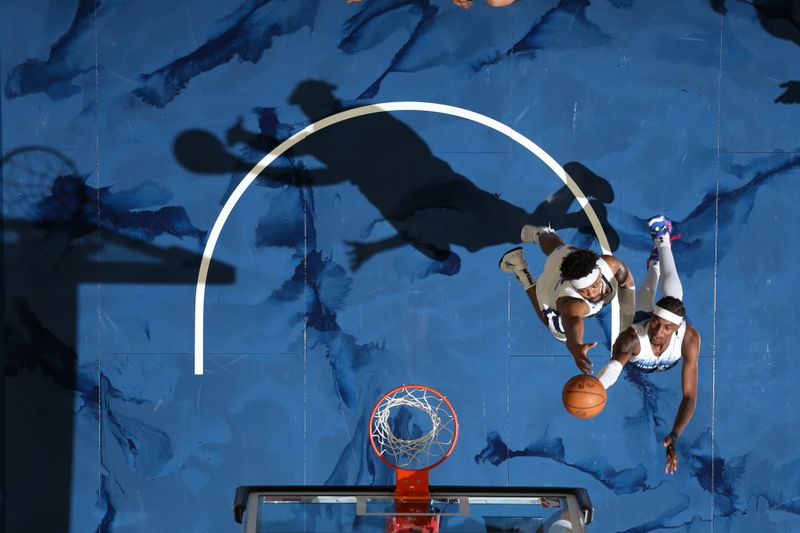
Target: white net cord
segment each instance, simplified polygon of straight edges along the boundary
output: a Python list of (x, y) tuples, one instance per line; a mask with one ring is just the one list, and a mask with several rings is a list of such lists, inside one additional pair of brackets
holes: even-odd
[[(398, 467), (413, 469), (420, 469), (428, 467), (447, 454), (453, 442), (455, 427), (455, 420), (453, 414), (447, 406), (443, 398), (421, 388), (406, 388), (384, 399), (375, 412), (372, 424), (373, 437), (381, 455), (389, 459)], [(430, 416), (431, 428), (428, 433), (414, 439), (402, 439), (394, 434), (390, 425), (391, 410), (403, 406), (418, 409)]]

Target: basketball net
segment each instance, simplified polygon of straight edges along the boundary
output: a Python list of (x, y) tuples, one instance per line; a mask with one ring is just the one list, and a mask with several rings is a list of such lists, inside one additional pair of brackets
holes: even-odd
[[(453, 407), (443, 395), (429, 387), (418, 385), (406, 385), (397, 388), (384, 395), (374, 406), (370, 419), (370, 441), (374, 451), (382, 461), (395, 470), (396, 476), (394, 499), (396, 514), (387, 518), (387, 533), (439, 533), (440, 517), (432, 512), (430, 506), (429, 471), (443, 462), (451, 453), (456, 443), (458, 431), (458, 421)], [(431, 431), (416, 438), (405, 439), (395, 434), (392, 428), (392, 411), (403, 408), (420, 410), (430, 417)]]

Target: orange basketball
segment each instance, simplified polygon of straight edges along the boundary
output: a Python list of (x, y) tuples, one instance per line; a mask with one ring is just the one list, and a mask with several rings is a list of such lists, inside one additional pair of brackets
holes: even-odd
[(603, 386), (597, 378), (593, 376), (584, 374), (579, 374), (569, 379), (564, 386), (562, 394), (562, 400), (565, 407), (569, 413), (578, 418), (590, 418), (595, 416), (603, 410), (606, 400), (606, 392)]

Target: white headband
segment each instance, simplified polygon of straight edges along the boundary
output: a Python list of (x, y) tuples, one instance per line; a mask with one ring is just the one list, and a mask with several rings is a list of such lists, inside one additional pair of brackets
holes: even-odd
[(654, 308), (653, 314), (668, 321), (677, 325), (681, 324), (684, 318), (657, 305)]
[(573, 280), (570, 280), (570, 282), (574, 288), (579, 290), (584, 289), (593, 285), (598, 278), (600, 271), (599, 266), (596, 266), (589, 274), (581, 278)]

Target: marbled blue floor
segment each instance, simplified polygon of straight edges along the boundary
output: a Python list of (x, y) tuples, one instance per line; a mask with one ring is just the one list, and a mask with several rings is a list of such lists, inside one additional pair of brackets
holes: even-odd
[[(800, 8), (796, 1), (745, 1), (523, 0), (499, 10), (478, 2), (467, 12), (444, 0), (266, 0), (185, 2), (12, 0), (0, 5), (0, 103), (4, 224), (6, 531), (235, 532), (230, 510), (235, 486), (247, 484), (386, 484), (392, 476), (367, 447), (366, 418), (379, 395), (402, 383), (425, 383), (445, 392), (461, 418), (461, 433), (455, 454), (432, 473), (432, 483), (478, 485), (574, 485), (587, 487), (596, 509), (594, 532), (800, 531), (800, 424), (797, 417), (797, 269), (800, 253), (794, 216), (800, 195)], [(690, 320), (702, 336), (697, 412), (680, 440), (678, 473), (665, 476), (662, 444), (680, 401), (680, 371), (644, 376), (629, 370), (611, 390), (605, 412), (590, 421), (571, 418), (560, 404), (561, 385), (578, 371), (567, 351), (540, 326), (519, 286), (497, 269), (497, 258), (517, 241), (521, 221), (553, 222), (566, 241), (599, 249), (592, 230), (558, 177), (537, 157), (493, 129), (457, 117), (410, 111), (353, 119), (312, 135), (274, 163), (238, 202), (219, 238), (206, 292), (205, 374), (193, 376), (193, 308), (199, 258), (221, 206), (252, 166), (283, 139), (336, 109), (389, 101), (425, 101), (457, 106), (497, 119), (537, 143), (579, 182), (602, 219), (614, 251), (642, 281), (650, 243), (643, 220), (663, 211), (683, 236), (674, 246)], [(587, 336), (602, 342), (591, 354), (597, 368), (609, 352), (609, 313), (587, 325)], [(544, 258), (529, 244), (525, 251), (536, 273)], [(363, 265), (353, 264), (353, 251), (365, 252)], [(410, 241), (434, 242), (437, 248), (413, 247)], [(386, 250), (362, 245), (386, 239)]]

